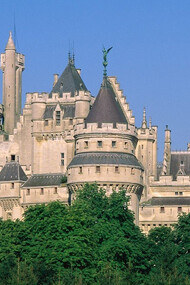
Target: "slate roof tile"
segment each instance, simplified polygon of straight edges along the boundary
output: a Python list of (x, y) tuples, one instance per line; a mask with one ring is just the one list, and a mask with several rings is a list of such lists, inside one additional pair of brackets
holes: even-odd
[(57, 186), (61, 184), (62, 180), (62, 179), (64, 175), (59, 173), (53, 173), (55, 174), (50, 173), (52, 174), (34, 174), (26, 181), (22, 187), (25, 188), (32, 187), (36, 187), (53, 186)]
[(52, 96), (52, 93), (59, 93), (59, 96), (62, 97), (62, 94), (65, 93), (70, 93), (71, 91), (71, 96), (74, 97), (76, 91), (78, 91), (82, 90), (87, 91), (87, 89), (82, 79), (77, 70), (73, 64), (69, 63), (65, 69), (50, 93), (49, 94), (49, 98), (53, 97)]
[(117, 99), (117, 97), (111, 85), (111, 84), (107, 78), (104, 78), (102, 85), (93, 105), (86, 119), (86, 123), (100, 123), (98, 124), (105, 123), (112, 123), (114, 124), (119, 123), (123, 123), (127, 124), (127, 120)]
[(0, 173), (0, 182), (3, 182), (8, 181), (6, 182), (13, 181), (26, 181), (27, 179), (27, 177), (25, 173), (22, 168), (18, 162), (10, 162), (5, 164)]
[(86, 152), (84, 153), (80, 153), (75, 155), (75, 156), (71, 162), (68, 167), (82, 165), (91, 164), (98, 165), (105, 164), (120, 165), (133, 166), (138, 168), (143, 169), (143, 167), (142, 165), (137, 159), (134, 155), (127, 153), (122, 153), (98, 152), (92, 152), (90, 153)]

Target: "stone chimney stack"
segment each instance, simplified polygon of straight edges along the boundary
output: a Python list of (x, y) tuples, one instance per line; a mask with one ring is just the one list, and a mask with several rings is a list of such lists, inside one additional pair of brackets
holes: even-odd
[(168, 125), (166, 125), (165, 134), (164, 152), (164, 158), (163, 162), (162, 175), (169, 175), (170, 171), (170, 167), (171, 153), (171, 130), (168, 129)]

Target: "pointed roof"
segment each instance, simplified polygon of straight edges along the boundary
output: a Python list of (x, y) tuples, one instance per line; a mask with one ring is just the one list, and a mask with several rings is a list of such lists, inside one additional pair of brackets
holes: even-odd
[(52, 90), (49, 95), (50, 99), (52, 97), (52, 93), (59, 93), (59, 96), (62, 97), (62, 94), (65, 93), (70, 93), (71, 91), (71, 96), (74, 97), (75, 92), (78, 91), (87, 91), (87, 89), (83, 81), (74, 65), (73, 61), (69, 61), (68, 65), (67, 66), (60, 77), (59, 78), (57, 82), (54, 86)]
[(19, 181), (26, 181), (27, 179), (27, 177), (25, 173), (22, 168), (18, 162), (9, 162), (5, 164), (0, 173), (0, 182)]
[(125, 116), (117, 99), (117, 97), (107, 77), (104, 77), (100, 90), (93, 105), (91, 110), (90, 111), (86, 120), (86, 123), (100, 123), (98, 124), (105, 123), (114, 123), (112, 124), (119, 123), (123, 123), (127, 124), (127, 121)]
[(16, 50), (13, 39), (12, 38), (12, 34), (11, 31), (9, 37), (5, 50)]

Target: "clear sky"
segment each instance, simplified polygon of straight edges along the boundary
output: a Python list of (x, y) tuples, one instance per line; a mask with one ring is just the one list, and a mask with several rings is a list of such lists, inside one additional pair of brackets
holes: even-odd
[[(162, 160), (163, 153), (164, 133), (166, 123), (172, 131), (172, 150), (185, 149), (190, 141), (190, 0), (184, 0), (45, 0), (0, 0), (0, 52), (4, 52), (10, 30), (14, 31), (14, 21), (16, 28), (16, 43), (17, 51), (26, 55), (26, 66), (23, 76), (23, 104), (25, 100), (25, 92), (50, 92), (52, 87), (54, 73), (61, 74), (67, 63), (68, 51), (74, 47), (76, 67), (82, 69), (82, 77), (88, 89), (96, 96), (100, 87), (103, 72), (102, 61), (102, 46), (108, 47), (113, 46), (108, 57), (108, 75), (116, 75), (136, 119), (136, 125), (140, 126), (144, 106), (147, 110), (147, 119), (151, 116), (153, 125), (158, 125), (159, 136), (158, 153), (158, 161)], [(0, 100), (2, 97), (2, 75), (0, 75)]]

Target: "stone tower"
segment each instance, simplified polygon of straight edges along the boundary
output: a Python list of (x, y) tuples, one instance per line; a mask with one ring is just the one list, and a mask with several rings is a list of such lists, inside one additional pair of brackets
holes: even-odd
[[(121, 188), (126, 189), (127, 195), (131, 196), (129, 208), (133, 210), (135, 214), (135, 220), (138, 225), (138, 213), (139, 203), (143, 188), (143, 166), (137, 159), (135, 155), (135, 151), (137, 143), (137, 138), (136, 129), (134, 125), (134, 119), (129, 111), (128, 106), (115, 78), (104, 77), (99, 93), (84, 123), (76, 125), (75, 132), (76, 153), (68, 168), (68, 186), (70, 193), (75, 193), (75, 190), (82, 188), (83, 184), (87, 182), (92, 183), (96, 182), (98, 185), (106, 190), (107, 195), (111, 194), (113, 190), (117, 191)], [(119, 102), (123, 99), (123, 104)]]
[(4, 116), (4, 129), (7, 134), (12, 134), (21, 113), (21, 98), (22, 76), (22, 72), (24, 69), (24, 62), (25, 58), (23, 54), (16, 53), (16, 49), (13, 41), (11, 32), (5, 49), (5, 53), (1, 55), (1, 68), (3, 72), (3, 94)]

